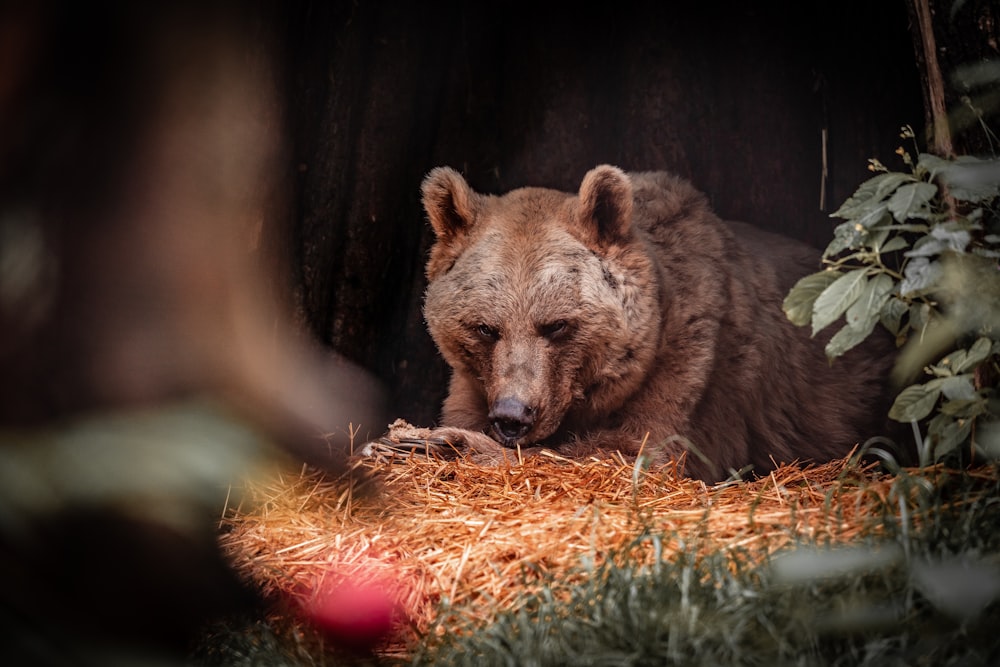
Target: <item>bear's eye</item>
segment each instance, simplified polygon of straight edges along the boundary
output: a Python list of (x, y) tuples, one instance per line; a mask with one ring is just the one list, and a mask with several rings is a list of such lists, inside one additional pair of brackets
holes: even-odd
[(565, 319), (560, 319), (544, 324), (538, 326), (538, 331), (540, 335), (550, 340), (555, 340), (565, 336), (570, 330), (570, 325)]
[(482, 338), (488, 341), (493, 342), (497, 341), (500, 337), (498, 329), (484, 323), (478, 325), (476, 328), (476, 333)]

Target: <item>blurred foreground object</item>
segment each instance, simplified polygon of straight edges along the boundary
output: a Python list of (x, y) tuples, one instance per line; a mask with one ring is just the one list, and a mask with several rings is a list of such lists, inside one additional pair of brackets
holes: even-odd
[(369, 374), (313, 344), (295, 325), (289, 308), (282, 242), (283, 182), (270, 176), (284, 149), (265, 10), (221, 2), (146, 5), (56, 2), (9, 6), (0, 11), (0, 539), (0, 563), (6, 580), (0, 599), (0, 632), (28, 640), (0, 643), (0, 663), (80, 664), (67, 631), (98, 642), (182, 650), (202, 615), (237, 606), (249, 598), (218, 558), (212, 521), (221, 512), (228, 480), (247, 473), (279, 451), (324, 468), (342, 469), (350, 448), (349, 426), (381, 431), (380, 386)]
[(127, 5), (80, 8), (68, 2), (65, 7), (32, 8), (5, 18), (7, 63), (0, 86), (0, 264), (0, 423), (30, 425), (89, 410), (153, 403), (194, 392), (223, 392), (251, 407), (253, 416), (332, 432), (368, 419), (379, 389), (363, 372), (315, 348), (291, 326), (281, 244), (282, 184), (270, 176), (283, 150), (279, 108), (267, 56), (266, 30), (213, 4), (193, 10), (182, 3), (154, 10)]

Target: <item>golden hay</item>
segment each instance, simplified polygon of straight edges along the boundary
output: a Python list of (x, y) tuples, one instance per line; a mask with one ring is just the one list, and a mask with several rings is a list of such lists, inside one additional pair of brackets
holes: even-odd
[(661, 544), (665, 558), (695, 537), (707, 547), (766, 555), (802, 537), (831, 542), (849, 541), (873, 523), (864, 519), (886, 507), (893, 478), (852, 462), (850, 458), (814, 467), (783, 466), (759, 480), (713, 486), (676, 476), (674, 471), (636, 471), (634, 464), (618, 459), (572, 461), (549, 453), (502, 466), (482, 467), (463, 458), (444, 460), (426, 455), (357, 460), (350, 474), (336, 480), (311, 469), (247, 483), (240, 507), (227, 509), (221, 543), (232, 564), (267, 595), (297, 596), (343, 577), (355, 581), (392, 582), (390, 592), (415, 630), (425, 632), (433, 623), (441, 601), (477, 611), (474, 620), (488, 623), (496, 612), (513, 608), (521, 596), (547, 574), (568, 581), (580, 576), (583, 558), (597, 564), (650, 530), (675, 540)]

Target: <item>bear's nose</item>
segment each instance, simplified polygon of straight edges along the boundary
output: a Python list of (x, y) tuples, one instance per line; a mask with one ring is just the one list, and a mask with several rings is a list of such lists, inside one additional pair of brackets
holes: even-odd
[(506, 440), (513, 441), (525, 435), (530, 429), (534, 422), (535, 409), (514, 398), (505, 396), (494, 403), (488, 416), (497, 434)]

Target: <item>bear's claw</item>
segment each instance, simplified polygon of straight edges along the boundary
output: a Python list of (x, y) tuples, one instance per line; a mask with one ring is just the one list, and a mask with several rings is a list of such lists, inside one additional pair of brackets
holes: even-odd
[(538, 447), (529, 447), (516, 452), (503, 446), (485, 434), (460, 428), (440, 427), (432, 429), (415, 427), (402, 420), (398, 420), (390, 425), (388, 433), (382, 437), (367, 443), (358, 451), (362, 457), (378, 457), (389, 458), (419, 454), (449, 459), (462, 455), (467, 456), (471, 461), (483, 465), (495, 465), (519, 459), (521, 455), (531, 455), (542, 450)]
[(389, 457), (401, 455), (423, 454), (449, 457), (457, 454), (457, 450), (442, 438), (420, 438), (404, 437), (394, 438), (386, 436), (365, 444), (360, 451), (361, 456), (370, 457), (384, 456)]

